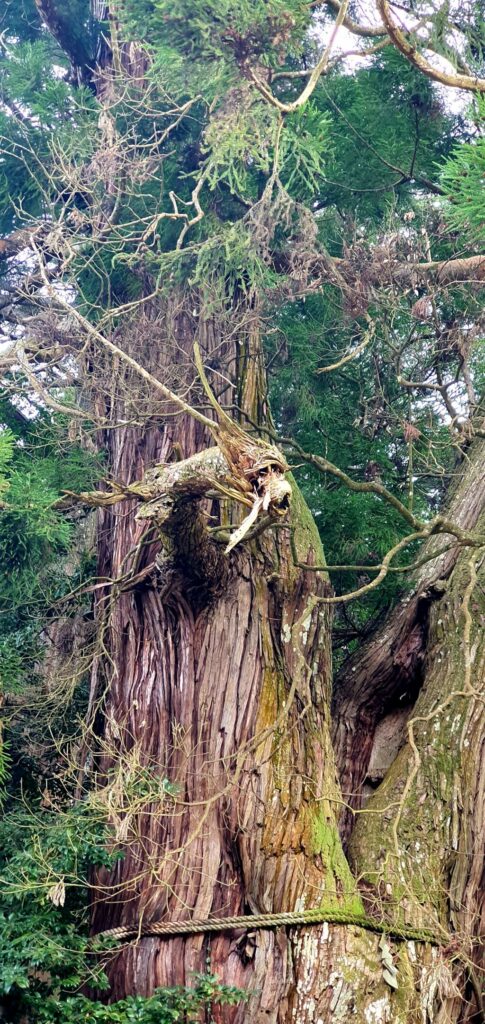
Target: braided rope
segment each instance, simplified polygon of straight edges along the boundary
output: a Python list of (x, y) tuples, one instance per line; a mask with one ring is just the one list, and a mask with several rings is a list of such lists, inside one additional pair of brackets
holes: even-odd
[(273, 913), (187, 921), (141, 923), (137, 926), (125, 926), (115, 927), (99, 933), (94, 938), (99, 939), (111, 938), (122, 939), (135, 936), (139, 938), (149, 936), (169, 937), (173, 936), (220, 932), (240, 929), (253, 930), (285, 926), (313, 925), (327, 922), (332, 923), (352, 924), (367, 930), (388, 935), (398, 941), (406, 941), (415, 940), (437, 945), (445, 944), (446, 940), (431, 930), (423, 928), (404, 927), (376, 921), (362, 914), (354, 913), (334, 908), (316, 908), (304, 911)]

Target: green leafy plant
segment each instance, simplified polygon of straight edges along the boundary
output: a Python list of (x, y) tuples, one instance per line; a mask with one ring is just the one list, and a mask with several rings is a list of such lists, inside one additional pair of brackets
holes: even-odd
[(150, 997), (131, 996), (108, 1005), (80, 996), (67, 997), (62, 1003), (51, 997), (46, 1000), (37, 995), (31, 1002), (37, 1024), (88, 1024), (98, 1021), (102, 1024), (180, 1024), (191, 1024), (199, 1021), (201, 1011), (209, 1012), (212, 1005), (236, 1005), (246, 998), (246, 993), (234, 987), (221, 985), (213, 975), (195, 975), (193, 987), (157, 988)]
[(193, 986), (157, 990), (149, 997), (132, 996), (108, 1006), (102, 1001), (80, 994), (80, 989), (86, 985), (99, 992), (108, 989), (104, 966), (106, 956), (111, 955), (117, 943), (89, 938), (87, 919), (88, 882), (91, 870), (95, 866), (111, 867), (121, 854), (112, 841), (111, 831), (103, 814), (87, 800), (70, 807), (58, 803), (53, 811), (38, 805), (9, 811), (0, 823), (0, 998), (7, 1009), (12, 1024), (26, 1014), (38, 1024), (61, 1024), (101, 1021), (105, 1024), (131, 1024), (138, 1021), (148, 1024), (173, 1024), (197, 1020), (201, 1009), (214, 1003), (234, 1005), (246, 997), (240, 989), (221, 985), (213, 975), (195, 975)]

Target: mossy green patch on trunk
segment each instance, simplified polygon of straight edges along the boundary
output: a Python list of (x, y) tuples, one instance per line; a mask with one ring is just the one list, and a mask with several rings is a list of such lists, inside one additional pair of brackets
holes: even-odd
[(313, 552), (313, 559), (316, 565), (325, 566), (325, 558), (323, 546), (316, 522), (292, 474), (287, 475), (292, 487), (291, 516), (291, 524), (293, 528), (294, 545), (298, 561), (306, 563), (309, 556), (309, 552)]
[(334, 899), (340, 907), (344, 906), (351, 913), (364, 915), (364, 909), (355, 881), (344, 853), (333, 813), (327, 800), (322, 801), (314, 813), (309, 808), (311, 845), (313, 855), (317, 855), (321, 858), (328, 877), (325, 900)]

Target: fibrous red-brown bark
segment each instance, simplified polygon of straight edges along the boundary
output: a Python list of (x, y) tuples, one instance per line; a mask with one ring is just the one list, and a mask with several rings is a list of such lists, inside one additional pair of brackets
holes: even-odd
[[(335, 821), (335, 775), (328, 733), (328, 707), (330, 678), (328, 615), (317, 602), (327, 585), (322, 576), (297, 571), (292, 563), (288, 533), (280, 531), (277, 539), (270, 533), (230, 555), (222, 593), (192, 579), (152, 541), (139, 551), (133, 588), (98, 603), (105, 657), (99, 657), (94, 685), (99, 698), (102, 675), (107, 682), (100, 766), (107, 794), (116, 759), (127, 774), (135, 762), (160, 780), (166, 777), (175, 796), (157, 802), (152, 797), (134, 812), (127, 805), (116, 820), (126, 853), (113, 872), (100, 872), (96, 881), (102, 893), (94, 908), (93, 930), (100, 931), (117, 924), (299, 909), (319, 905), (322, 899), (339, 904), (351, 895), (353, 884), (338, 843)], [(111, 972), (113, 999), (132, 991), (148, 993), (157, 985), (189, 982), (192, 970), (205, 970), (207, 957), (224, 982), (255, 990), (251, 1020), (285, 1020), (290, 1005), (303, 1012), (297, 981), (308, 968), (305, 943), (322, 940), (300, 928), (289, 942), (285, 931), (162, 940), (153, 936), (130, 945), (118, 956)], [(113, 478), (128, 482), (141, 477), (150, 464), (170, 459), (175, 444), (185, 459), (212, 442), (204, 428), (187, 417), (170, 417), (144, 430), (122, 427), (108, 435)], [(113, 579), (125, 571), (146, 527), (124, 506), (100, 512), (100, 576)], [(170, 325), (177, 334), (173, 346), (153, 335), (150, 343), (160, 365), (175, 358), (189, 366), (194, 331), (185, 312)], [(297, 542), (303, 559), (319, 561), (318, 536), (309, 518), (298, 526)], [(208, 363), (220, 341), (209, 324), (198, 330)], [(254, 362), (247, 360), (244, 388), (249, 395)], [(247, 1010), (227, 1010), (225, 1019), (246, 1019)], [(225, 366), (230, 367), (237, 352), (227, 349)], [(254, 337), (245, 337), (238, 344), (255, 345)]]

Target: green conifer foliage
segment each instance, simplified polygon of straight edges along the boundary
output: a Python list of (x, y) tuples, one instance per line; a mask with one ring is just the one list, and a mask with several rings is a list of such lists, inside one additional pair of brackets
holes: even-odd
[(10, 418), (13, 428), (5, 428), (0, 436), (0, 450), (6, 449), (6, 459), (3, 469), (3, 506), (0, 512), (0, 649), (2, 653), (0, 675), (4, 692), (16, 691), (27, 684), (41, 653), (42, 644), (41, 635), (48, 610), (71, 586), (69, 575), (63, 572), (63, 559), (70, 551), (73, 539), (73, 525), (55, 505), (63, 491), (91, 485), (99, 474), (101, 463), (68, 443), (64, 426), (44, 413), (29, 419), (15, 414), (4, 404), (1, 413), (6, 420)]
[(485, 169), (485, 100), (477, 99), (475, 108), (470, 112), (475, 128), (473, 141), (463, 143), (455, 147), (443, 168), (441, 180), (451, 201), (447, 209), (447, 220), (450, 227), (461, 231), (472, 246), (482, 246), (485, 236), (485, 204), (484, 191)]

